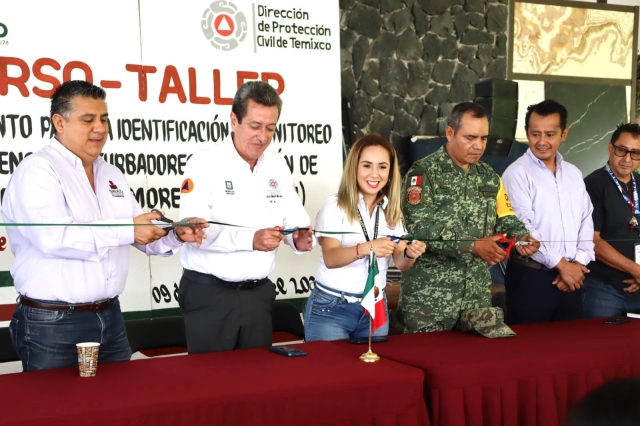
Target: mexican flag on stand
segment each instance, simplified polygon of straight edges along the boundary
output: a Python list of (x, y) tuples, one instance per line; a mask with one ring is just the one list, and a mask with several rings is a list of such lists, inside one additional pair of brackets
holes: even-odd
[(377, 299), (375, 295), (375, 278), (379, 273), (377, 260), (374, 252), (371, 250), (370, 259), (369, 270), (361, 304), (371, 316), (372, 320), (372, 332), (373, 332), (386, 323), (387, 319), (383, 295), (382, 291), (379, 291)]

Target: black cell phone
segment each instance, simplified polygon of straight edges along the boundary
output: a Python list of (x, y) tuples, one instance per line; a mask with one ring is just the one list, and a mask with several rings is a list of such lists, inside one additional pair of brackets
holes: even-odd
[(306, 351), (305, 351), (287, 346), (273, 346), (269, 348), (269, 351), (285, 356), (292, 357), (299, 356), (303, 356), (307, 355)]
[(605, 324), (610, 324), (617, 325), (627, 323), (631, 321), (630, 319), (626, 318), (611, 318), (604, 321)]
[[(350, 338), (349, 337), (348, 342), (354, 344), (368, 344), (369, 340), (368, 338)], [(387, 342), (389, 338), (382, 336), (372, 336), (371, 341), (373, 343), (378, 343)]]

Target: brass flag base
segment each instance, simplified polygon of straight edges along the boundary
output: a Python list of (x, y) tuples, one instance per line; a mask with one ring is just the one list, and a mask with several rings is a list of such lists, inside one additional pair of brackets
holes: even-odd
[(380, 357), (369, 349), (369, 351), (361, 355), (359, 359), (364, 362), (371, 363), (372, 363), (380, 361)]
[(371, 347), (372, 327), (372, 321), (370, 316), (369, 340), (369, 347), (368, 351), (360, 356), (359, 359), (364, 362), (369, 363), (374, 363), (380, 361), (380, 357), (376, 354), (371, 351)]

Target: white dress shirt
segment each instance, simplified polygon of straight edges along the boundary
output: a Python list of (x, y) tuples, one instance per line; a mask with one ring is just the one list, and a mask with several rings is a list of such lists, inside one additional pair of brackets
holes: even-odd
[(528, 149), (525, 154), (513, 163), (505, 170), (502, 179), (515, 214), (524, 224), (534, 238), (542, 241), (539, 251), (531, 258), (549, 268), (554, 268), (562, 258), (586, 265), (595, 259), (593, 237), (594, 230), (592, 216), (593, 207), (587, 192), (580, 170), (564, 160), (560, 154), (556, 152), (556, 175)]
[[(358, 259), (347, 265), (339, 268), (330, 269), (325, 266), (323, 255), (320, 256), (319, 265), (315, 278), (321, 285), (335, 291), (356, 294), (362, 294), (367, 280), (369, 261), (369, 249), (367, 248), (359, 254), (364, 255), (364, 259)], [(329, 197), (317, 215), (315, 229), (319, 231), (331, 231), (354, 232), (350, 234), (335, 235), (318, 233), (318, 237), (333, 238), (339, 240), (342, 247), (353, 247), (353, 254), (355, 259), (355, 245), (366, 242), (360, 221), (350, 222), (343, 210), (338, 207), (337, 195)], [(406, 230), (401, 222), (392, 227), (388, 225), (384, 214), (384, 210), (389, 202), (385, 196), (380, 211), (377, 237), (390, 236), (402, 236), (406, 234)], [(358, 207), (370, 239), (373, 239), (375, 229), (376, 209), (371, 216), (360, 193)], [(386, 286), (386, 278), (390, 257), (377, 258), (379, 271), (375, 283), (381, 290)]]
[[(252, 172), (247, 162), (240, 157), (231, 140), (195, 153), (190, 159), (186, 167), (184, 177), (190, 180), (189, 189), (181, 188), (180, 218), (193, 217), (203, 217), (209, 220), (237, 226), (212, 225), (205, 230), (207, 237), (199, 248), (192, 244), (185, 244), (180, 258), (184, 268), (215, 276), (223, 280), (235, 282), (252, 279), (261, 279), (266, 277), (274, 270), (276, 250), (266, 252), (253, 250), (253, 238), (257, 230), (279, 226), (286, 228), (305, 227), (310, 224), (310, 219), (294, 187), (290, 171), (283, 157), (267, 150), (258, 160)], [(292, 236), (288, 234), (284, 241), (297, 253)]]
[[(131, 245), (148, 254), (171, 255), (181, 244), (173, 234), (145, 246), (134, 244), (134, 226), (65, 227), (22, 226), (6, 228), (15, 259), (11, 267), (11, 272), (17, 292), (31, 298), (72, 303), (89, 303), (117, 296), (123, 292), (128, 271)], [(5, 223), (106, 224), (133, 224), (133, 218), (143, 213), (120, 170), (99, 158), (93, 164), (95, 193), (79, 158), (53, 138), (47, 146), (25, 158), (10, 179), (3, 199), (2, 214)]]

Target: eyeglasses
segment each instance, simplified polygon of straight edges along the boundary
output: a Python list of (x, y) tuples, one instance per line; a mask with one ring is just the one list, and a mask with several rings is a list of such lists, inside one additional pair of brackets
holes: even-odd
[(611, 143), (614, 149), (614, 154), (618, 157), (626, 157), (629, 153), (632, 160), (640, 160), (640, 151), (636, 150), (630, 151), (632, 150), (629, 150), (625, 147), (619, 147), (617, 146), (613, 143)]

